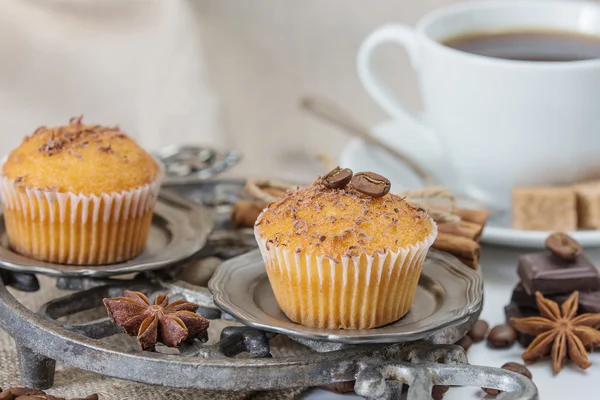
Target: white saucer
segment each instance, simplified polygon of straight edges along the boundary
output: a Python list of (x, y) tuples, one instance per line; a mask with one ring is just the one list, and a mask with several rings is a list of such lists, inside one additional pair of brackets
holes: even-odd
[[(391, 180), (393, 192), (398, 192), (409, 189), (422, 187), (422, 184), (413, 172), (380, 149), (371, 146), (358, 139), (352, 139), (341, 153), (339, 163), (343, 167), (351, 168), (354, 172), (363, 171), (371, 171), (379, 173)], [(491, 217), (483, 233), (481, 241), (488, 244), (522, 248), (544, 248), (544, 241), (551, 232), (537, 231), (523, 231), (510, 228), (509, 216), (507, 215), (501, 218)], [(410, 132), (409, 128), (399, 121), (388, 120), (373, 127), (372, 132), (379, 138), (400, 151), (406, 151), (410, 148), (415, 150), (415, 143), (410, 139), (416, 135)], [(570, 235), (585, 247), (600, 247), (600, 230), (574, 231)]]

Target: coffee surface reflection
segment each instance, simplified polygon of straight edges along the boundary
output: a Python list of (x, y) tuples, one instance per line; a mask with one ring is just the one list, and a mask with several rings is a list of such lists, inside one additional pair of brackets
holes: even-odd
[(471, 32), (448, 38), (442, 41), (443, 45), (462, 51), (483, 56), (511, 60), (546, 62), (562, 62), (587, 60), (600, 58), (600, 36), (582, 34), (573, 32), (546, 30), (516, 30), (501, 32)]

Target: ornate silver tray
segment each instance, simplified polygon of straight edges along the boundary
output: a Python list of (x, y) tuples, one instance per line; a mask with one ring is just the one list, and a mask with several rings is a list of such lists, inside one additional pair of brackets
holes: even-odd
[(220, 266), (209, 283), (209, 287), (214, 297), (215, 304), (246, 325), (259, 329), (281, 333), (294, 337), (312, 340), (323, 340), (351, 344), (386, 343), (394, 343), (426, 339), (434, 335), (446, 326), (462, 324), (472, 316), (480, 312), (483, 300), (483, 284), (480, 276), (473, 270), (464, 266), (455, 257), (438, 251), (430, 251), (425, 262), (411, 311), (400, 320), (382, 327), (366, 330), (334, 330), (306, 327), (290, 321), (279, 308), (268, 279), (260, 252), (257, 250), (227, 261)]
[(162, 190), (159, 195), (146, 247), (140, 255), (130, 261), (102, 266), (77, 266), (58, 264), (35, 260), (14, 252), (8, 245), (3, 217), (0, 212), (0, 264), (2, 268), (22, 273), (37, 273), (54, 276), (66, 276), (79, 277), (83, 276), (99, 278), (157, 269), (188, 258), (200, 250), (205, 244), (213, 225), (210, 212), (200, 204), (188, 200), (174, 193)]
[[(497, 398), (510, 399), (537, 399), (537, 390), (530, 380), (513, 372), (495, 368), (468, 365), (464, 349), (452, 344), (465, 334), (478, 317), (478, 310), (462, 322), (444, 327), (426, 340), (406, 343), (354, 345), (294, 338), (302, 352), (281, 352), (281, 342), (293, 343), (285, 336), (244, 326), (231, 326), (233, 318), (215, 307), (212, 296), (206, 287), (194, 285), (180, 279), (185, 271), (201, 272), (208, 258), (229, 260), (256, 248), (251, 230), (234, 229), (230, 223), (232, 206), (242, 193), (243, 181), (235, 180), (196, 181), (171, 185), (171, 189), (211, 209), (215, 228), (203, 249), (183, 262), (174, 263), (163, 270), (146, 271), (117, 279), (110, 279), (56, 272), (56, 286), (77, 292), (51, 300), (36, 313), (23, 306), (4, 286), (9, 285), (21, 291), (31, 292), (41, 289), (36, 276), (22, 271), (0, 270), (0, 327), (14, 338), (18, 352), (23, 385), (42, 389), (52, 387), (56, 361), (75, 367), (123, 379), (179, 388), (225, 390), (264, 390), (301, 387), (353, 381), (356, 393), (370, 400), (386, 400), (402, 397), (402, 388), (408, 386), (407, 400), (431, 399), (432, 385), (460, 385), (497, 388), (504, 391)], [(170, 352), (147, 353), (123, 346), (118, 334), (121, 330), (106, 317), (83, 312), (101, 307), (103, 298), (120, 296), (124, 289), (139, 290), (150, 296), (169, 293), (173, 300), (185, 299), (200, 305), (198, 313), (212, 320), (209, 341), (197, 340), (179, 349), (177, 355)], [(20, 292), (19, 299), (28, 294)]]

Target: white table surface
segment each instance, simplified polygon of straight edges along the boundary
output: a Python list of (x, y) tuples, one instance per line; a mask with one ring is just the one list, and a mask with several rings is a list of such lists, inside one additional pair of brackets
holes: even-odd
[[(491, 327), (505, 322), (503, 307), (509, 302), (512, 290), (518, 280), (516, 273), (516, 261), (519, 254), (530, 251), (517, 250), (494, 247), (483, 247), (481, 265), (485, 288), (485, 302), (481, 317), (489, 323)], [(587, 399), (598, 398), (596, 394), (600, 392), (600, 352), (596, 352), (589, 357), (593, 365), (585, 371), (580, 370), (572, 364), (568, 363), (558, 375), (553, 376), (550, 359), (539, 361), (529, 367), (533, 376), (533, 382), (537, 385), (541, 400), (554, 399)], [(506, 362), (511, 361), (522, 362), (520, 356), (524, 350), (517, 342), (512, 348), (504, 350), (489, 349), (484, 341), (472, 346), (467, 353), (470, 364), (499, 367)], [(485, 398), (486, 394), (478, 388), (470, 387), (456, 387), (449, 390), (443, 399), (450, 400), (464, 400)], [(341, 395), (314, 388), (304, 398), (308, 400), (346, 400), (363, 399), (355, 395)], [(600, 249), (586, 250), (586, 254), (596, 265), (600, 267)]]

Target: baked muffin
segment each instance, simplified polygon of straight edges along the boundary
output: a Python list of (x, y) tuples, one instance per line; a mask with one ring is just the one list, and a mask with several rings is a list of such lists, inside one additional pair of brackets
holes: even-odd
[(389, 194), (389, 181), (378, 175), (366, 173), (388, 182), (387, 191), (355, 183), (359, 173), (352, 178), (352, 184), (340, 185), (318, 178), (311, 186), (288, 193), (270, 204), (257, 219), (254, 230), (277, 301), (284, 312), (292, 321), (306, 326), (334, 329), (368, 329), (384, 325), (400, 319), (410, 310), (425, 257), (437, 234), (436, 224), (424, 211), (413, 206), (397, 195)]
[(10, 244), (15, 251), (36, 259), (57, 263), (95, 265), (120, 262), (133, 258), (142, 251), (147, 239), (155, 202), (163, 175), (162, 169), (152, 157), (116, 127), (110, 128), (97, 125), (84, 125), (80, 117), (71, 119), (68, 125), (52, 128), (40, 127), (8, 156), (2, 167), (0, 190), (7, 233)]

